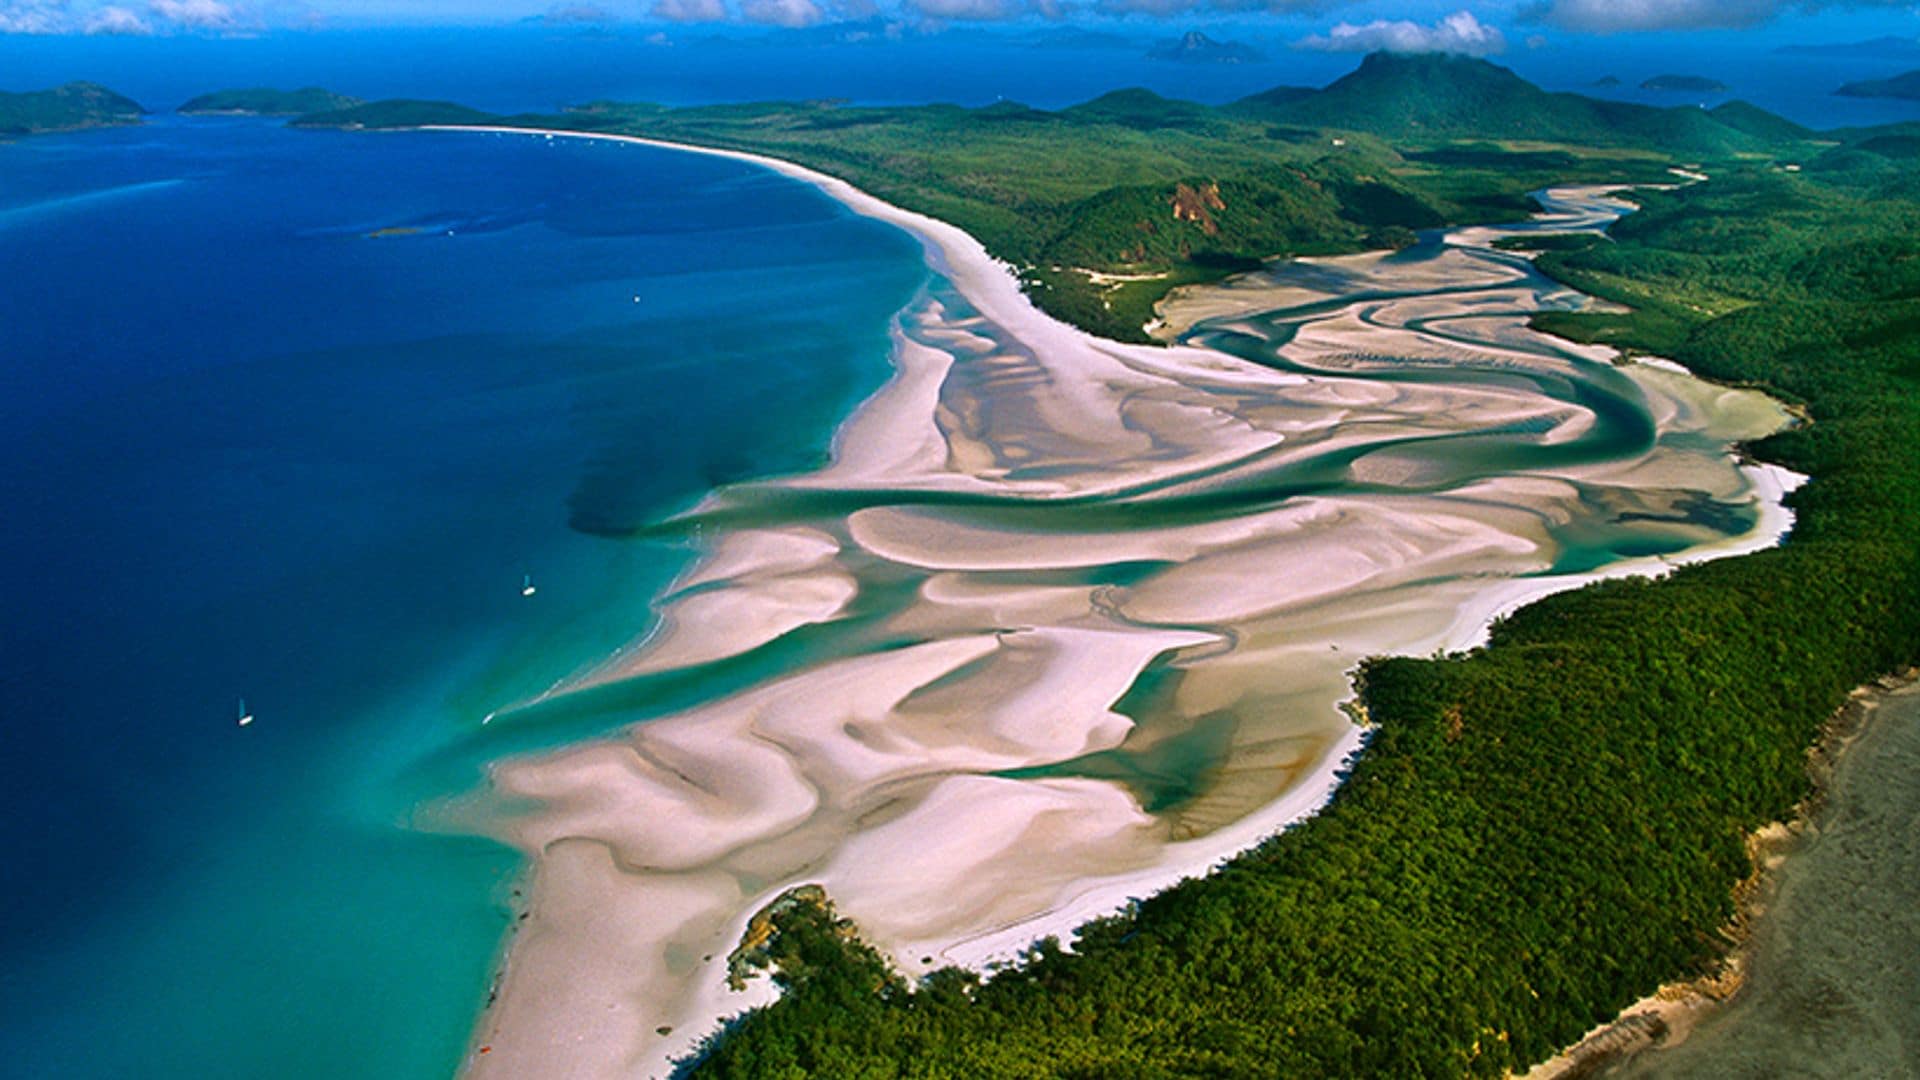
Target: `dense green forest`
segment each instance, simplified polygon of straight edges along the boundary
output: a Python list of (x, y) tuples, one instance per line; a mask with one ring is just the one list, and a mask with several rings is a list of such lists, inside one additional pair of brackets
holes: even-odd
[(1812, 422), (1749, 449), (1815, 478), (1792, 498), (1798, 519), (1790, 544), (1754, 556), (1687, 567), (1660, 581), (1621, 580), (1546, 599), (1498, 625), (1488, 646), (1457, 657), (1374, 660), (1363, 668), (1362, 691), (1376, 729), (1329, 809), (1224, 867), (1086, 928), (1070, 954), (1044, 942), (1026, 962), (987, 979), (943, 971), (912, 991), (818, 907), (784, 912), (769, 952), (787, 993), (713, 1043), (695, 1073), (721, 1077), (1497, 1076), (1547, 1057), (1661, 982), (1701, 971), (1722, 949), (1732, 884), (1747, 872), (1743, 834), (1786, 813), (1806, 791), (1805, 752), (1819, 725), (1854, 685), (1920, 653), (1920, 174), (1900, 160), (1840, 145), (1791, 170), (1763, 161), (1722, 167), (1709, 182), (1640, 195), (1645, 208), (1614, 226), (1612, 243), (1563, 247), (1540, 257), (1550, 274), (1635, 308), (1626, 315), (1559, 315), (1545, 320), (1555, 332), (1670, 355), (1710, 378), (1760, 385), (1804, 408)]
[(52, 89), (18, 93), (0, 92), (0, 137), (140, 123), (145, 111), (139, 104), (100, 85), (88, 82), (73, 82)]
[(756, 103), (673, 109), (647, 104), (592, 103), (556, 116), (484, 118), (441, 103), (381, 102), (300, 119), (302, 125), (371, 127), (492, 122), (630, 134), (771, 154), (839, 176), (892, 203), (957, 224), (1014, 267), (1038, 304), (1055, 316), (1116, 340), (1143, 341), (1154, 303), (1177, 285), (1216, 279), (1276, 256), (1336, 253), (1406, 245), (1420, 228), (1513, 220), (1529, 210), (1528, 192), (1553, 183), (1669, 180), (1668, 167), (1683, 163), (1800, 152), (1813, 133), (1749, 105), (1663, 109), (1543, 91), (1502, 67), (1465, 57), (1376, 55), (1324, 89), (1281, 87), (1217, 108), (1128, 88), (1055, 112), (1005, 101), (974, 110), (956, 106), (856, 107), (833, 101)]
[(329, 127), (349, 129), (383, 129), (455, 124), (486, 124), (497, 120), (492, 114), (456, 103), (432, 100), (390, 99), (302, 115), (289, 122), (295, 127)]
[(335, 93), (320, 87), (308, 87), (292, 90), (258, 87), (222, 90), (200, 95), (182, 104), (176, 111), (185, 114), (228, 113), (254, 115), (305, 115), (350, 108), (362, 103), (359, 99)]

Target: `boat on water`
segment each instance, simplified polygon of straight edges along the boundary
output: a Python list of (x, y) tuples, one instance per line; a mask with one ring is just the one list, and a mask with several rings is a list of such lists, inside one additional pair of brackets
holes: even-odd
[(237, 726), (244, 727), (250, 725), (255, 719), (254, 715), (247, 708), (244, 698), (239, 698), (237, 706)]
[(531, 581), (530, 573), (523, 575), (523, 584), (519, 593), (524, 597), (529, 597), (535, 594), (537, 590)]

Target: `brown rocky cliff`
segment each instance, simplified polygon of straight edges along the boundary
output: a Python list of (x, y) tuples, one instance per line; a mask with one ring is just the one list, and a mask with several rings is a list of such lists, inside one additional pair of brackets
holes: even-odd
[(1210, 236), (1219, 234), (1219, 228), (1212, 216), (1211, 211), (1224, 211), (1226, 207), (1221, 197), (1217, 183), (1209, 183), (1197, 189), (1181, 182), (1177, 184), (1170, 201), (1175, 219), (1197, 223), (1204, 233)]

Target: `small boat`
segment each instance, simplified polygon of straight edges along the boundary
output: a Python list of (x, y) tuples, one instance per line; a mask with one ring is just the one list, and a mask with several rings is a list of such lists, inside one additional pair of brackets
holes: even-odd
[(247, 708), (243, 697), (238, 701), (237, 710), (237, 726), (244, 727), (250, 725), (255, 719), (253, 714)]
[(536, 588), (531, 581), (530, 573), (523, 575), (523, 584), (520, 593), (523, 597), (529, 597), (535, 594)]

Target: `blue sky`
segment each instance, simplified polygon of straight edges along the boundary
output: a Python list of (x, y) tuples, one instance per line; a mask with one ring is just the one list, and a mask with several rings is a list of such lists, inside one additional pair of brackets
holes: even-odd
[(1701, 31), (1749, 30), (1785, 38), (1833, 40), (1852, 34), (1920, 35), (1920, 15), (1913, 0), (1412, 0), (1395, 3), (1331, 0), (558, 0), (0, 0), (0, 34), (229, 35), (385, 24), (494, 24), (536, 19), (558, 24), (585, 24), (792, 28), (878, 17), (920, 31), (960, 25), (1069, 23), (1122, 29), (1166, 25), (1257, 25), (1291, 35), (1304, 48), (1362, 51), (1378, 46), (1496, 54), (1553, 36), (1679, 34)]

